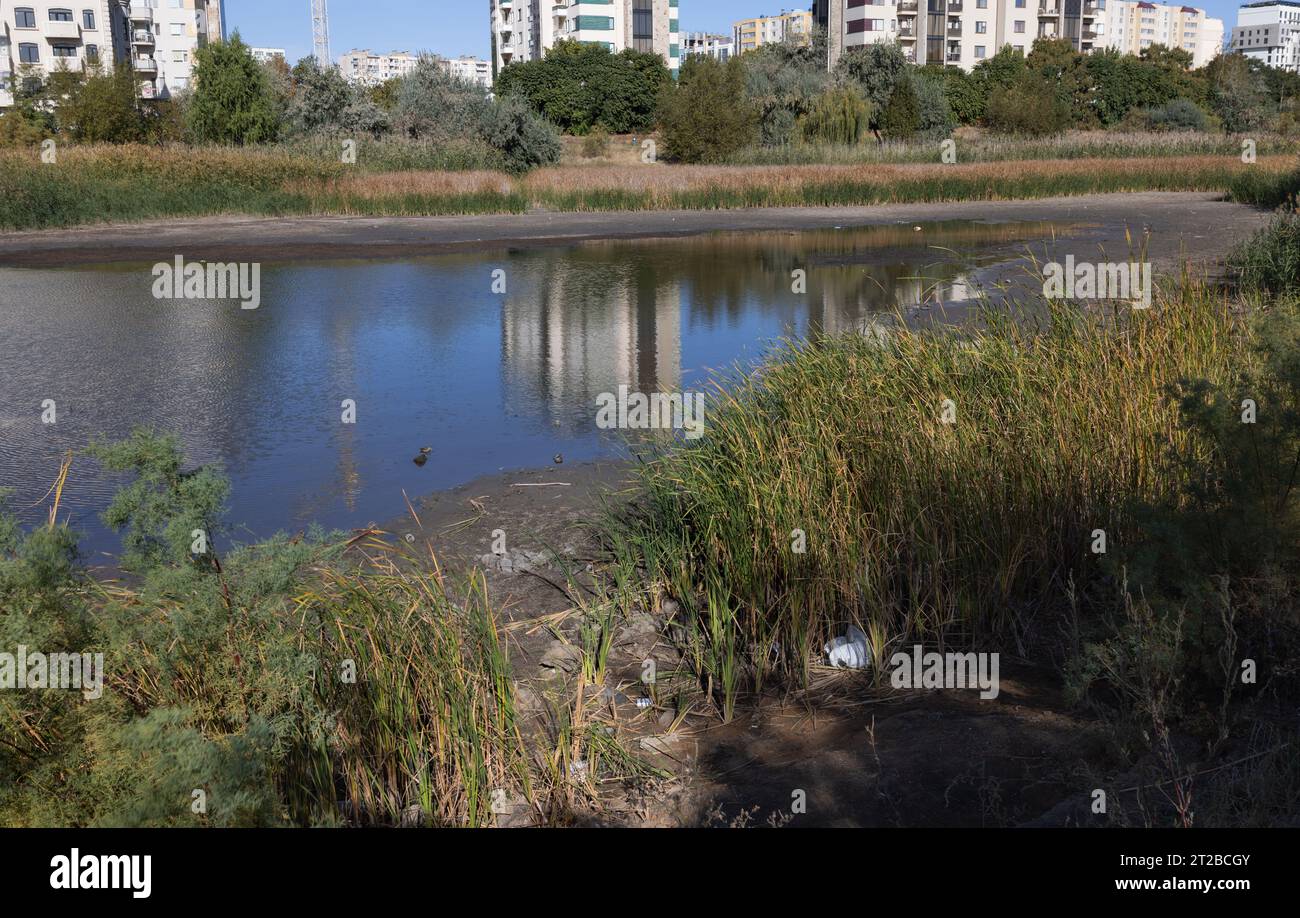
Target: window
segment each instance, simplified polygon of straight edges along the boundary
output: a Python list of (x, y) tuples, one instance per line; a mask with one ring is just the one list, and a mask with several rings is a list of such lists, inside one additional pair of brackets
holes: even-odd
[(55, 58), (75, 58), (77, 53), (77, 49), (75, 45), (61, 44), (52, 44), (52, 53)]
[(988, 0), (976, 0), (976, 9), (987, 9), (988, 5)]
[(65, 9), (50, 9), (48, 15), (50, 21), (63, 22), (74, 22), (73, 14), (71, 10)]
[(1013, 31), (1018, 34), (1023, 34), (1025, 31), (1025, 25), (1024, 21), (1015, 21)]
[(1016, 8), (1025, 8), (1025, 0), (1016, 0), (1015, 5)]
[(179, 23), (170, 23), (170, 34), (173, 36), (183, 36), (183, 24)]
[(86, 47), (86, 58), (88, 62), (97, 62), (99, 59), (99, 52), (98, 45), (94, 44), (88, 44)]
[(978, 34), (985, 34), (987, 31), (987, 22), (981, 21), (977, 21), (975, 24), (975, 32)]
[(980, 45), (975, 45), (975, 59), (982, 59), (986, 57), (986, 46)]
[(38, 64), (40, 61), (39, 49), (38, 45), (30, 43), (19, 43), (19, 59), (21, 63), (34, 64)]
[(173, 61), (184, 63), (187, 59), (187, 51), (183, 50), (173, 50)]
[(82, 23), (84, 29), (91, 30), (96, 30), (95, 19), (95, 14), (93, 10), (83, 10)]
[(36, 22), (34, 9), (30, 8), (15, 8), (15, 22), (17, 28), (36, 28)]

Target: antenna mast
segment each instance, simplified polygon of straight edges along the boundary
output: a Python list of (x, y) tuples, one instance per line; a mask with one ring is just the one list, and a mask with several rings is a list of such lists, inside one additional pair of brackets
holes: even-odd
[(334, 66), (330, 54), (327, 0), (310, 0), (312, 21), (313, 45), (313, 54), (318, 65), (322, 68), (328, 68)]

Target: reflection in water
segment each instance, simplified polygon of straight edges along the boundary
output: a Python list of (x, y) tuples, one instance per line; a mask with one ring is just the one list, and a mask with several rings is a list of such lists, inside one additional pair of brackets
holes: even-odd
[[(557, 450), (578, 461), (619, 449), (594, 427), (596, 397), (623, 385), (642, 393), (697, 388), (710, 370), (755, 361), (777, 337), (879, 329), (881, 314), (959, 304), (980, 295), (976, 278), (991, 266), (1014, 263), (1026, 244), (1061, 232), (1055, 225), (955, 223), (790, 233), (725, 234), (637, 242), (617, 241), (390, 261), (356, 261), (262, 266), (262, 307), (248, 312), (229, 302), (153, 300), (149, 264), (73, 270), (0, 269), (0, 486), (17, 490), (11, 505), (33, 522), (64, 450), (81, 448), (92, 436), (121, 437), (140, 424), (181, 434), (193, 462), (222, 462), (233, 482), (231, 516), (245, 539), (308, 524), (350, 527), (402, 513), (403, 497), (457, 485), (499, 469), (546, 465)], [(95, 521), (117, 483), (85, 459), (74, 466), (63, 503), (95, 549), (115, 546)], [(51, 397), (58, 405), (58, 424), (40, 424), (40, 404)], [(508, 295), (491, 293), (491, 271), (506, 269)], [(357, 424), (340, 424), (344, 399), (357, 401)], [(427, 467), (410, 460), (424, 444), (434, 447)], [(793, 289), (796, 270), (806, 271), (806, 293)]]

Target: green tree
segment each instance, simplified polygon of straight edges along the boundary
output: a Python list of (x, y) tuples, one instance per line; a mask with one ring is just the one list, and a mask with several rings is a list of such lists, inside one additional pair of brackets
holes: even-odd
[(826, 72), (824, 43), (811, 45), (790, 40), (765, 44), (740, 56), (746, 76), (746, 93), (759, 118), (760, 142), (767, 146), (778, 146), (791, 142), (800, 119), (807, 115), (832, 85), (832, 76)]
[(669, 89), (664, 98), (661, 120), (664, 156), (671, 160), (692, 163), (717, 163), (757, 140), (756, 112), (745, 96), (745, 70), (739, 58), (733, 58), (724, 63), (707, 56), (692, 56), (683, 64), (678, 85)]
[(227, 42), (219, 42), (200, 47), (195, 54), (194, 89), (188, 112), (191, 131), (196, 140), (240, 145), (274, 142), (278, 133), (276, 103), (266, 71), (253, 58), (237, 33)]
[(563, 131), (581, 136), (600, 124), (613, 133), (645, 132), (653, 128), (659, 96), (671, 82), (670, 74), (660, 55), (628, 49), (617, 54), (602, 45), (573, 41), (559, 41), (540, 59), (508, 65), (498, 76), (495, 87), (498, 97), (519, 97)]
[(906, 77), (898, 81), (879, 119), (879, 127), (884, 136), (890, 139), (908, 139), (918, 132), (921, 125), (921, 116), (919, 102), (911, 79)]
[(860, 142), (870, 126), (872, 111), (870, 105), (855, 87), (845, 86), (828, 90), (815, 100), (810, 110), (799, 122), (800, 135), (805, 142), (854, 145)]
[(88, 70), (82, 79), (76, 81), (58, 103), (57, 118), (61, 132), (77, 143), (122, 143), (143, 142), (149, 139), (152, 109), (148, 109), (138, 98), (138, 83), (128, 61), (120, 61), (109, 70), (97, 65)]

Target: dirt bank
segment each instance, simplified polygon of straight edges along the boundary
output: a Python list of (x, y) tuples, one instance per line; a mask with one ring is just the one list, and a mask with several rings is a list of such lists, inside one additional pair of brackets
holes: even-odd
[(167, 259), (179, 253), (191, 258), (267, 262), (338, 258), (394, 258), (489, 246), (565, 244), (581, 240), (678, 236), (720, 231), (795, 230), (968, 219), (996, 221), (1077, 221), (1130, 227), (1136, 238), (1148, 227), (1153, 237), (1149, 253), (1154, 261), (1168, 261), (1182, 253), (1194, 262), (1221, 257), (1224, 241), (1244, 238), (1267, 221), (1267, 215), (1252, 207), (1228, 203), (1218, 193), (1131, 193), (1016, 201), (987, 201), (832, 208), (762, 208), (738, 210), (613, 213), (533, 213), (521, 215), (397, 218), (325, 217), (299, 218), (223, 217), (0, 234), (0, 266), (50, 266)]

